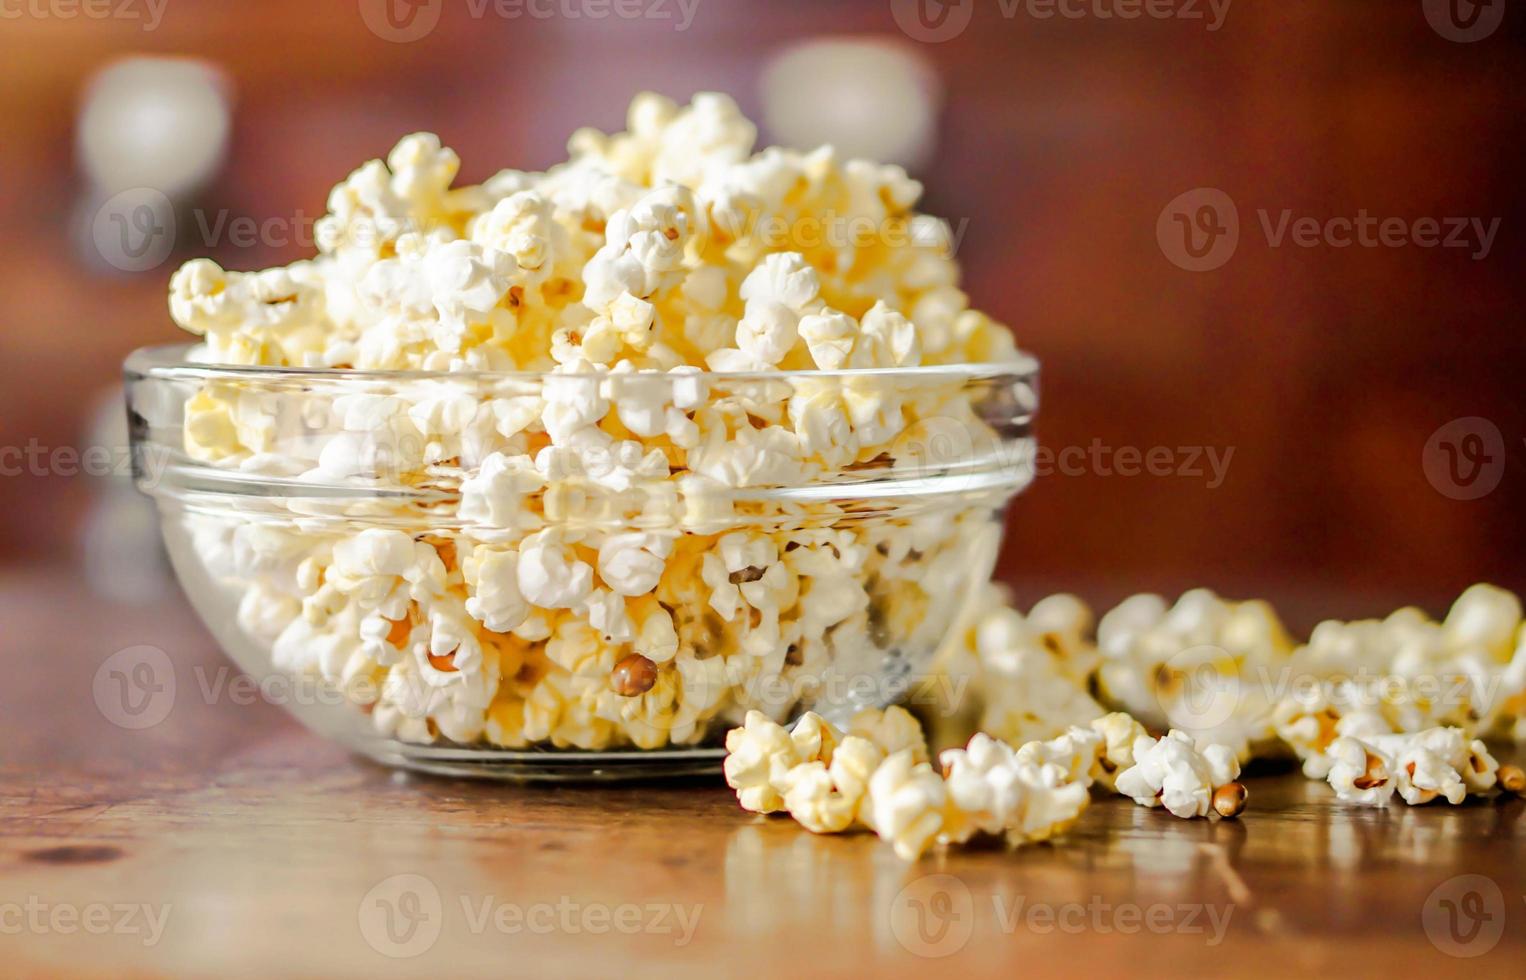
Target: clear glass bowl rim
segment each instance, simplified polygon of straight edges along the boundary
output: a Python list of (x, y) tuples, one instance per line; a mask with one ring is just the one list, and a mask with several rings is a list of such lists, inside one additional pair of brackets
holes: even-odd
[(597, 380), (635, 376), (645, 381), (671, 377), (675, 382), (695, 380), (718, 383), (801, 381), (815, 379), (853, 380), (864, 379), (978, 383), (995, 381), (1037, 383), (1040, 363), (1025, 353), (1016, 361), (993, 363), (964, 363), (894, 368), (823, 370), (785, 370), (761, 372), (686, 372), (674, 376), (664, 372), (640, 372), (624, 376), (607, 372), (561, 373), (520, 371), (476, 371), (374, 370), (235, 365), (189, 361), (186, 356), (198, 345), (193, 343), (146, 346), (131, 352), (124, 362), (124, 372), (130, 376), (168, 380), (201, 380), (216, 379), (327, 384), (349, 382), (425, 381), (490, 382), (506, 381), (525, 382), (578, 379)]

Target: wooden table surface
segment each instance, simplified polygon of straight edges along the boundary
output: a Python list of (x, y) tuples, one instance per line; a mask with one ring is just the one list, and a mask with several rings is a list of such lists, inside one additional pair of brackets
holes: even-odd
[[(1285, 771), (1250, 776), (1251, 810), (1238, 822), (1183, 821), (1115, 799), (1097, 803), (1062, 847), (950, 852), (908, 867), (871, 836), (815, 837), (786, 821), (744, 814), (719, 780), (603, 787), (494, 785), (401, 775), (353, 758), (297, 728), (277, 707), (231, 694), (220, 653), (178, 600), (150, 607), (116, 606), (91, 597), (63, 572), (0, 573), (0, 620), (8, 677), (0, 687), (0, 971), (7, 975), (717, 976), (770, 974), (918, 976), (951, 970), (963, 975), (1248, 975), (1292, 968), (1358, 974), (1521, 976), (1526, 943), (1526, 807), (1520, 800), (1417, 809), (1366, 810), (1338, 807), (1327, 788)], [(97, 668), (110, 653), (142, 643), (163, 649), (174, 661), (178, 692), (167, 718), (140, 731), (107, 722), (91, 693)]]

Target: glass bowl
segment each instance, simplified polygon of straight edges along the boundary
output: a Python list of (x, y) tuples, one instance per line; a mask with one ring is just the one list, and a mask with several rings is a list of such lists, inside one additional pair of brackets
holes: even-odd
[(641, 777), (718, 769), (724, 732), (752, 708), (784, 721), (810, 708), (841, 724), (858, 710), (896, 703), (924, 675), (970, 594), (993, 570), (1006, 503), (1033, 479), (1036, 363), (821, 372), (544, 374), (393, 372), (224, 366), (194, 363), (182, 346), (138, 350), (124, 366), (136, 484), (157, 501), (167, 548), (188, 598), (235, 663), (310, 728), (380, 762), (431, 772), (516, 778)]

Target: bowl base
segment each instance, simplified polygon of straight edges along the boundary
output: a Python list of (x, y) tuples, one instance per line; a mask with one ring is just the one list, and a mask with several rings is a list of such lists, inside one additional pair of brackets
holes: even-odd
[(379, 740), (354, 748), (383, 765), (439, 776), (524, 782), (613, 782), (720, 775), (725, 752), (721, 747), (643, 751), (513, 750), (427, 746), (391, 740)]

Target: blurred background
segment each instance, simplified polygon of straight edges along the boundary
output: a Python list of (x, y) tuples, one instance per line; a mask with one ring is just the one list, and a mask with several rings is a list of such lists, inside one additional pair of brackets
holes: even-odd
[(1232, 596), (1272, 598), (1301, 629), (1323, 616), (1375, 615), (1412, 601), (1439, 613), (1462, 587), (1480, 578), (1526, 590), (1526, 415), (1521, 232), (1526, 4), (1461, 0), (962, 0), (333, 0), (8, 0), (1, 6), (0, 291), (7, 311), (0, 345), (0, 584), (54, 573), (125, 602), (173, 596), (157, 559), (148, 506), (127, 488), (115, 380), (130, 348), (181, 339), (165, 311), (166, 281), (180, 261), (205, 253), (231, 268), (252, 269), (305, 257), (329, 187), (409, 131), (433, 130), (461, 154), (468, 183), (506, 167), (538, 170), (564, 158), (564, 140), (578, 124), (620, 130), (629, 96), (648, 87), (680, 99), (709, 88), (731, 93), (763, 128), (762, 143), (818, 144), (902, 162), (929, 187), (923, 208), (952, 222), (973, 301), (1006, 323), (1045, 366), (1041, 434), (1050, 470), (1014, 508), (1001, 574), (1027, 598), (1066, 588), (1103, 604), (1135, 591), (1210, 586)]

